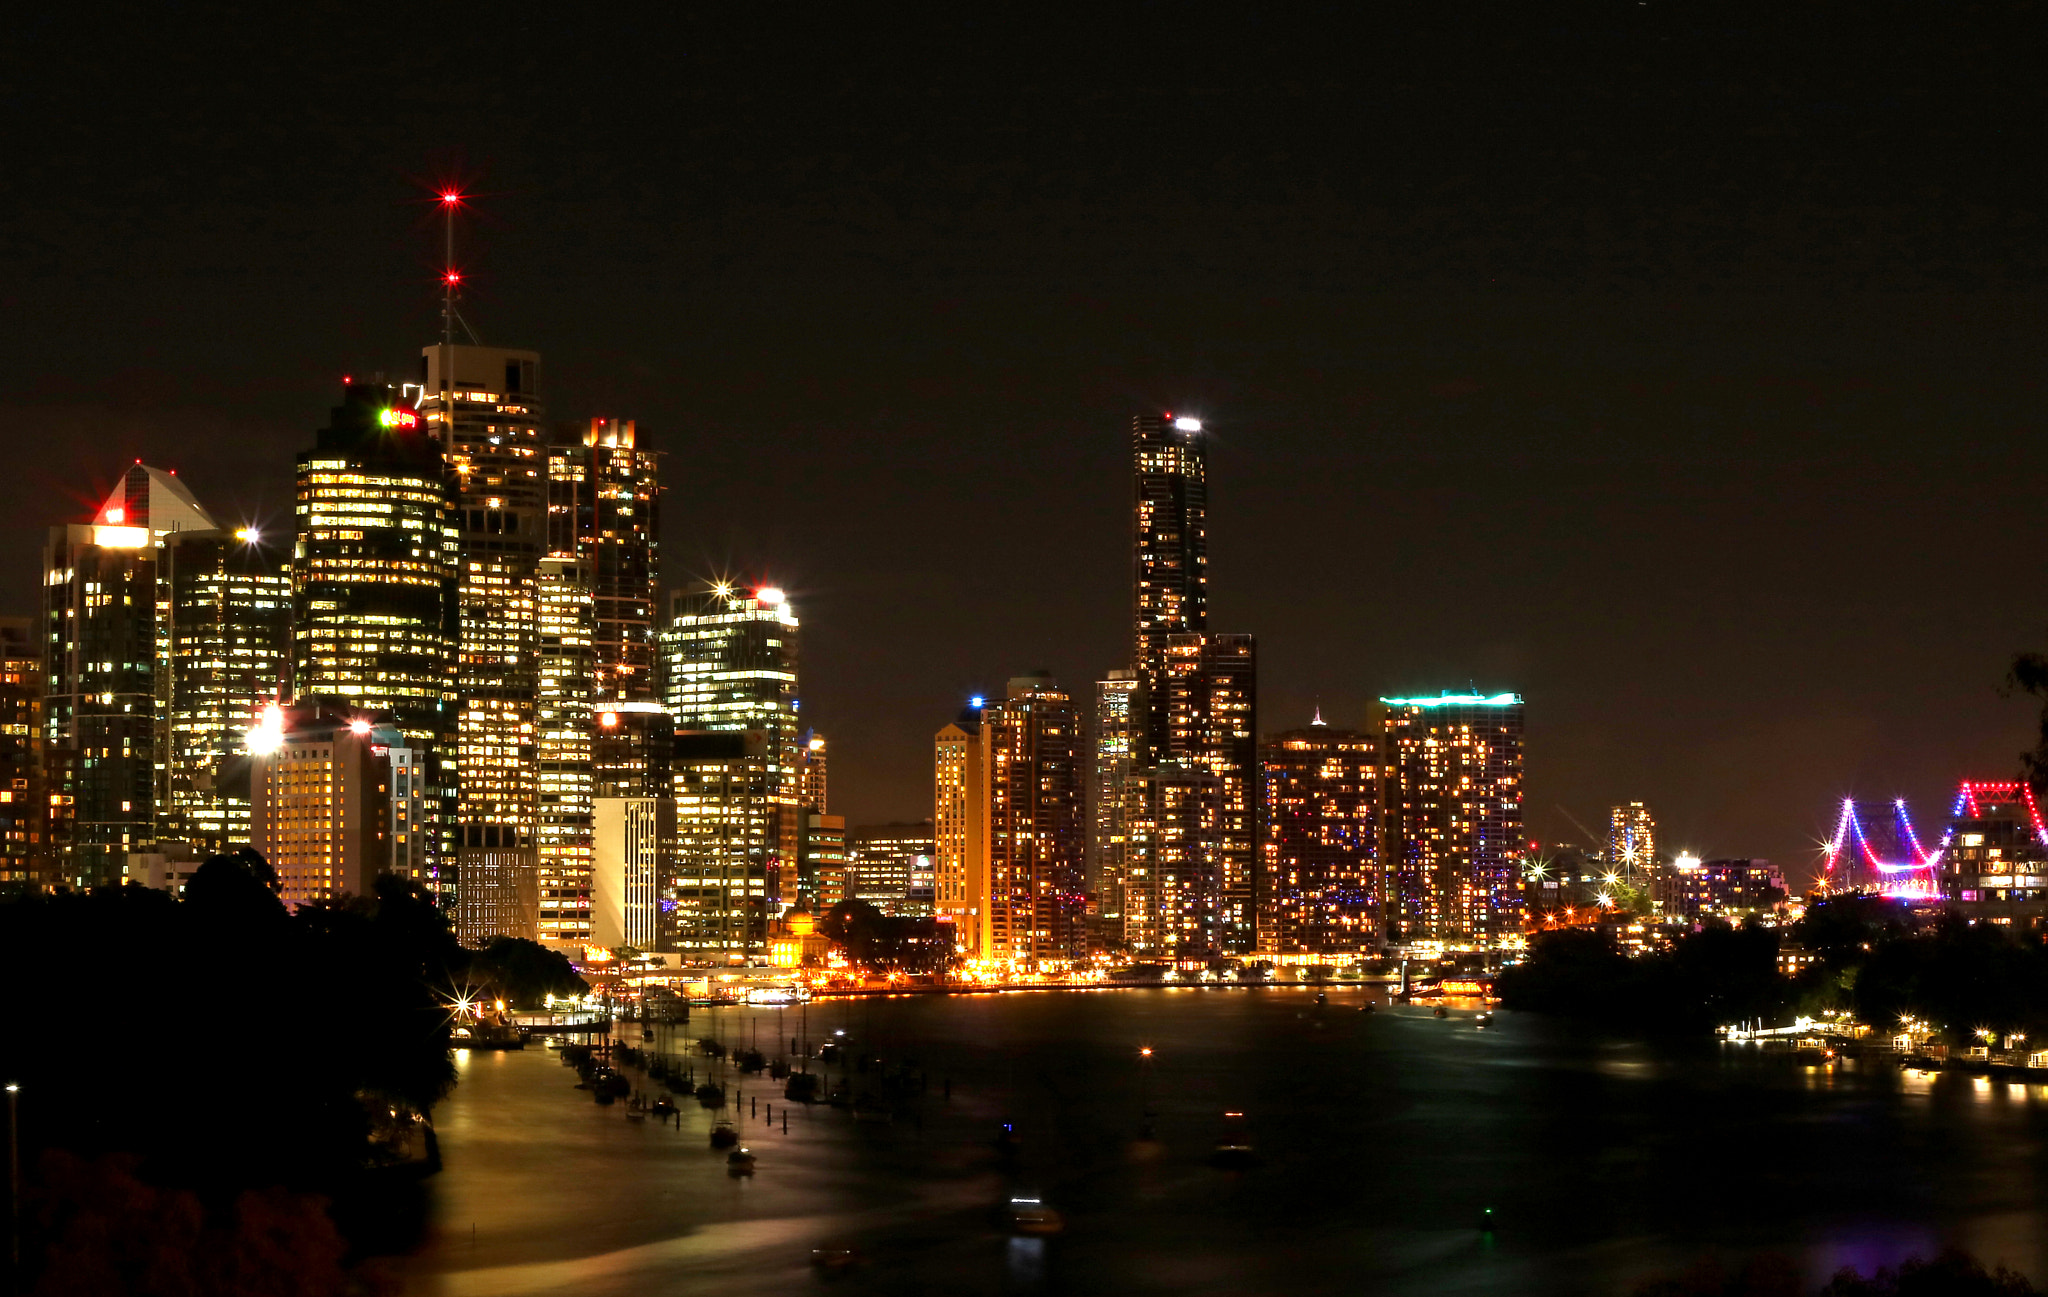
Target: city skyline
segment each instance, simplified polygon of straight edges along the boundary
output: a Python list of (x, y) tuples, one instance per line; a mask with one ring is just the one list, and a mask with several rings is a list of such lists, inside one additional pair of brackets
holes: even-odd
[[(257, 114), (230, 88), (135, 54), (24, 85), (29, 105), (94, 140), (26, 158), (8, 270), (24, 329), (0, 418), (23, 462), (1, 489), (4, 611), (33, 614), (34, 552), (56, 499), (87, 510), (131, 458), (180, 469), (235, 526), (287, 518), (289, 461), (343, 373), (409, 376), (416, 346), (438, 335), (436, 179), (477, 191), (461, 240), (466, 318), (488, 342), (536, 347), (548, 357), (550, 420), (633, 419), (685, 488), (742, 483), (663, 516), (667, 575), (776, 581), (800, 599), (816, 643), (806, 699), (835, 740), (836, 796), (853, 820), (913, 817), (926, 797), (928, 724), (1019, 667), (1044, 665), (1075, 686), (1123, 661), (1121, 423), (1136, 411), (1191, 413), (1214, 430), (1215, 625), (1260, 636), (1264, 726), (1365, 725), (1371, 698), (1478, 686), (1531, 700), (1529, 832), (1555, 842), (1618, 801), (1656, 806), (1662, 843), (1710, 856), (1759, 855), (1810, 871), (1842, 796), (1942, 805), (1957, 778), (2006, 778), (2029, 739), (2030, 708), (1997, 696), (2008, 655), (2048, 636), (2040, 615), (2015, 603), (1955, 617), (1945, 594), (1960, 564), (1997, 547), (2030, 516), (2042, 273), (2017, 172), (1960, 143), (2040, 129), (2019, 92), (1980, 75), (1988, 37), (1871, 81), (1885, 38), (1787, 12), (1760, 39), (1656, 4), (1498, 38), (1407, 32), (1394, 41), (1441, 83), (1363, 76), (1334, 39), (1304, 62), (1176, 31), (1180, 56), (1131, 74), (1100, 44), (1054, 50), (1029, 31), (1004, 45), (1016, 76), (959, 78), (958, 31), (894, 31), (886, 54), (855, 39), (869, 82), (919, 87), (911, 98), (840, 114), (832, 59), (799, 63), (769, 101), (713, 57), (700, 80), (649, 75), (599, 109), (596, 133), (494, 91), (499, 76), (543, 84), (533, 44), (498, 32), (452, 87), (338, 63), (270, 81)], [(208, 51), (263, 79), (283, 76), (268, 33), (232, 32)], [(1597, 72), (1655, 110), (1624, 120), (1551, 66)], [(662, 42), (572, 44), (610, 83)], [(986, 521), (983, 545), (932, 546), (932, 514)], [(1103, 132), (1090, 105), (1104, 84), (1128, 89), (1129, 132)], [(302, 105), (324, 96), (362, 109), (345, 138)], [(904, 636), (937, 603), (957, 611), (945, 636)], [(1738, 198), (1712, 178), (1754, 170), (1773, 179)], [(140, 91), (165, 111), (115, 119), (109, 107)], [(1502, 101), (1522, 110), (1478, 123), (1464, 106)], [(1150, 141), (1126, 171), (1118, 138)], [(788, 471), (751, 473), (764, 446)], [(740, 48), (768, 38), (733, 18)]]

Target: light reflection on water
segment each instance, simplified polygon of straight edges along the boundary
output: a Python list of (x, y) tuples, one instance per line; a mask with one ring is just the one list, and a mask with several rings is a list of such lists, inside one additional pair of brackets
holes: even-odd
[[(1490, 1028), (1405, 1007), (1358, 1013), (1359, 992), (1335, 992), (1321, 1008), (1301, 993), (1271, 990), (920, 998), (698, 1015), (689, 1032), (769, 1049), (805, 1027), (814, 1042), (836, 1029), (892, 1062), (915, 1058), (930, 1087), (918, 1111), (889, 1125), (857, 1124), (842, 1110), (784, 1106), (766, 1078), (725, 1078), (759, 1173), (734, 1181), (708, 1146), (709, 1115), (687, 1103), (681, 1131), (593, 1104), (552, 1052), (458, 1055), (462, 1084), (436, 1116), (447, 1169), (430, 1184), (434, 1217), (426, 1244), (404, 1264), (411, 1292), (423, 1294), (779, 1293), (836, 1276), (810, 1267), (812, 1248), (853, 1248), (860, 1260), (834, 1287), (863, 1292), (1490, 1293), (1613, 1293), (1706, 1256), (1778, 1252), (1799, 1260), (1814, 1283), (1844, 1264), (1868, 1269), (1953, 1242), (2041, 1277), (2040, 1155), (2048, 1092), (2037, 1086), (1849, 1062), (1813, 1068), (1756, 1051), (1590, 1040), (1572, 1026), (1501, 1013)], [(1009, 1238), (992, 1210), (1022, 1186), (1060, 1209), (1067, 1229), (1051, 1239)], [(1206, 1165), (1225, 1108), (1248, 1113), (1265, 1166), (1229, 1173)], [(1015, 1121), (1024, 1143), (1013, 1166), (991, 1144), (1001, 1121)], [(749, 1115), (748, 1099), (767, 1101), (777, 1122)], [(1149, 1107), (1158, 1139), (1137, 1139)]]

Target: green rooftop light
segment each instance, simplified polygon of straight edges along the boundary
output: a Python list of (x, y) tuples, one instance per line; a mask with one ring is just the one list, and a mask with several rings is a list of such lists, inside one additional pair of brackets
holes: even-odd
[(1512, 693), (1503, 693), (1488, 697), (1475, 694), (1453, 695), (1447, 693), (1437, 697), (1405, 698), (1380, 698), (1381, 703), (1390, 706), (1398, 706), (1432, 708), (1451, 706), (1482, 706), (1495, 707), (1518, 706), (1523, 704), (1522, 696)]

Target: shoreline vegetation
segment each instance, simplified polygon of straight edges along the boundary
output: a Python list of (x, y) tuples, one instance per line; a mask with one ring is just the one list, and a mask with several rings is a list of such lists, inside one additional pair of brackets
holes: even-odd
[(19, 1083), (23, 1269), (16, 1291), (37, 1296), (124, 1292), (339, 1294), (382, 1291), (376, 1270), (356, 1258), (394, 1242), (375, 1235), (406, 1213), (392, 1211), (438, 1163), (428, 1116), (456, 1079), (449, 1049), (452, 998), (538, 999), (550, 990), (585, 989), (564, 960), (533, 943), (497, 943), (479, 952), (458, 945), (441, 913), (416, 883), (381, 875), (372, 895), (288, 909), (277, 899), (275, 874), (253, 850), (209, 859), (191, 878), (184, 900), (137, 885), (24, 895), (0, 902), (0, 973), (17, 992), (0, 1045), (0, 1075)]
[[(1883, 898), (1853, 895), (1815, 901), (1790, 928), (1712, 923), (1679, 939), (1668, 952), (1632, 958), (1622, 954), (1610, 937), (1590, 929), (1564, 929), (1535, 935), (1526, 960), (1503, 971), (1496, 986), (1504, 1008), (1593, 1021), (1652, 1035), (1701, 1035), (1731, 1024), (1775, 1024), (1796, 1016), (1854, 1022), (1886, 1036), (1910, 1023), (1915, 1035), (1961, 1047), (1996, 1038), (2048, 1040), (2048, 942), (2039, 923), (2023, 927), (1971, 922), (1952, 910), (1929, 914)], [(1781, 944), (1810, 955), (1796, 978), (1778, 971)]]

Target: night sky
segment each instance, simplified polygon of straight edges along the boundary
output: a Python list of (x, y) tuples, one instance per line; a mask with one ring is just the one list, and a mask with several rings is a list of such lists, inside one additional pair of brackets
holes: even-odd
[(145, 6), (17, 14), (0, 88), (10, 136), (0, 216), (0, 430), (13, 454), (0, 488), (0, 611), (33, 612), (42, 529), (80, 516), (134, 456), (173, 468), (223, 514), (288, 526), (292, 466), (351, 372), (407, 377), (436, 330), (433, 184), (454, 179), (475, 198), (461, 237), (467, 314), (486, 342), (541, 350), (551, 418), (629, 417), (666, 457), (666, 577), (762, 576), (789, 587), (805, 623), (804, 711), (832, 741), (832, 809), (858, 821), (930, 815), (930, 736), (968, 694), (1047, 666), (1080, 695), (1129, 652), (1128, 416), (1144, 409), (1201, 414), (1211, 425), (1211, 628), (1260, 637), (1262, 729), (1358, 721), (1373, 695), (1476, 687), (1527, 696), (1530, 832), (1546, 842), (1577, 836), (1561, 807), (1598, 828), (1614, 800), (1650, 802), (1669, 846), (1810, 867), (1840, 795), (1907, 796), (1934, 822), (1959, 776), (2006, 777), (2030, 736), (2029, 704), (1998, 694), (2009, 654), (2048, 642), (2042, 539), (2044, 16), (2039, 6), (1654, 3), (1546, 7), (1376, 6), (1350, 24), (1156, 3), (1065, 19), (1044, 6), (708, 7), (697, 17), (561, 6), (251, 9), (243, 20)]

